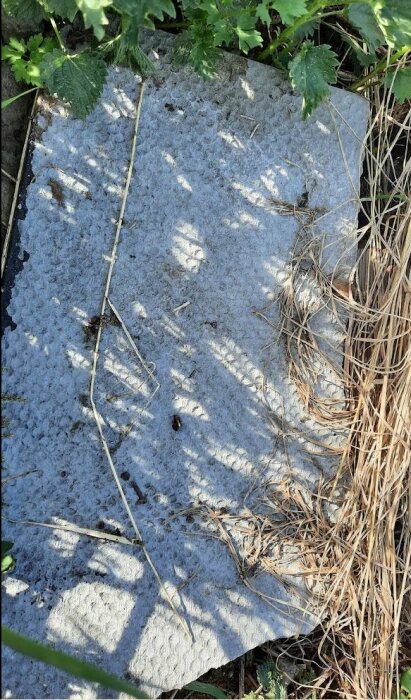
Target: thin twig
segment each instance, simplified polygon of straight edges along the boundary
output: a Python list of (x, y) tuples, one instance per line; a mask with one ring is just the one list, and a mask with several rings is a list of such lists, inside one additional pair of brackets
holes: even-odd
[(14, 177), (5, 170), (6, 169), (1, 168), (1, 173), (11, 181), (14, 183), (18, 182), (17, 181), (15, 177)]
[(31, 130), (32, 121), (37, 107), (37, 101), (40, 90), (38, 88), (35, 94), (34, 99), (29, 119), (21, 155), (12, 202), (8, 222), (7, 229), (4, 241), (1, 260), (1, 278), (2, 280), (6, 264), (9, 249), (14, 218), (19, 196), (21, 180), (22, 179)]
[[(167, 590), (158, 572), (144, 543), (121, 484), (103, 431), (103, 423), (102, 418), (96, 407), (94, 396), (95, 384), (103, 326), (103, 320), (107, 303), (118, 317), (118, 313), (109, 301), (109, 295), (112, 277), (117, 256), (117, 250), (134, 166), (138, 132), (144, 91), (144, 81), (142, 81), (137, 102), (129, 166), (125, 185), (124, 192), (110, 257), (104, 293), (99, 314), (99, 322), (93, 356), (90, 384), (89, 396), (93, 414), (99, 434), (100, 440), (117, 487), (137, 539), (142, 542), (143, 553), (159, 585), (161, 591), (177, 616), (180, 623), (188, 636), (192, 639), (192, 634), (184, 618), (180, 615)], [(126, 327), (122, 323), (122, 328), (148, 373), (153, 376), (141, 357), (137, 348)]]
[(15, 524), (35, 526), (43, 527), (55, 530), (56, 529), (62, 530), (89, 537), (116, 542), (116, 543), (137, 546), (141, 546), (140, 542), (126, 537), (93, 529), (80, 527), (73, 524), (68, 525), (45, 523), (28, 520), (17, 520), (6, 518), (8, 522)]

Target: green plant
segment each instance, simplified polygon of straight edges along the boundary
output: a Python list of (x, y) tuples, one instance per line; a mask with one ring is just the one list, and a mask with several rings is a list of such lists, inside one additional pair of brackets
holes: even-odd
[(400, 696), (399, 696), (401, 700), (411, 700), (411, 668), (407, 668), (402, 672), (400, 680)]
[(1, 574), (9, 573), (14, 567), (15, 561), (13, 556), (9, 553), (12, 548), (14, 543), (6, 540), (1, 540)]
[(287, 700), (288, 694), (284, 675), (279, 669), (276, 662), (271, 660), (269, 660), (260, 664), (257, 669), (257, 677), (260, 687), (257, 691), (253, 691), (245, 696), (245, 700)]
[[(307, 686), (311, 686), (316, 679), (316, 675), (310, 663), (306, 663), (300, 671), (295, 679), (295, 681), (299, 686), (303, 686), (305, 691)], [(317, 700), (317, 693), (315, 689), (312, 689), (309, 696), (310, 700)]]
[(146, 698), (147, 696), (132, 685), (118, 678), (95, 666), (80, 660), (71, 655), (55, 650), (52, 646), (41, 644), (2, 625), (2, 643), (16, 651), (24, 655), (42, 662), (82, 679), (102, 685), (103, 687), (126, 693), (137, 698)]
[(286, 700), (287, 696), (287, 690), (283, 673), (279, 670), (276, 662), (272, 661), (266, 661), (259, 666), (257, 670), (257, 677), (259, 682), (263, 688), (264, 692), (264, 697), (270, 700)]
[[(409, 67), (392, 75), (390, 66), (411, 47), (411, 5), (408, 0), (371, 0), (334, 2), (330, 0), (173, 0), (19, 0), (1, 0), (5, 11), (18, 19), (23, 17), (39, 21), (48, 19), (56, 38), (36, 34), (27, 40), (13, 39), (2, 50), (2, 57), (10, 62), (17, 78), (31, 85), (43, 87), (67, 102), (77, 117), (85, 117), (92, 109), (100, 95), (106, 78), (106, 62), (125, 64), (145, 75), (154, 69), (139, 45), (140, 28), (173, 27), (182, 30), (176, 43), (177, 59), (190, 63), (197, 72), (208, 78), (213, 76), (220, 56), (219, 47), (233, 48), (260, 60), (267, 61), (288, 72), (293, 86), (303, 97), (303, 116), (307, 118), (329, 93), (329, 86), (337, 82), (342, 59), (350, 61), (353, 88), (359, 89), (370, 81), (384, 79), (400, 102), (411, 97), (411, 80)], [(82, 20), (87, 47), (73, 52), (67, 48), (60, 31), (62, 25), (72, 22)], [(321, 38), (331, 35), (333, 48)], [(179, 20), (170, 24), (165, 23), (169, 18)]]
[(210, 697), (222, 700), (226, 700), (227, 697), (217, 686), (199, 681), (195, 681), (190, 683), (184, 687), (184, 690), (210, 696)]
[[(103, 687), (125, 693), (136, 698), (147, 698), (147, 695), (131, 684), (93, 665), (78, 659), (71, 655), (55, 650), (52, 646), (39, 643), (2, 625), (2, 643), (19, 653), (59, 669), (67, 673), (90, 682), (97, 683)], [(227, 697), (217, 687), (210, 684), (196, 681), (186, 686), (185, 689), (215, 698), (223, 700)]]

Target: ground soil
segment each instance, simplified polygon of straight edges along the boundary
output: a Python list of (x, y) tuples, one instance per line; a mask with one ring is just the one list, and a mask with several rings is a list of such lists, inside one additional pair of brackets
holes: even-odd
[[(1, 131), (2, 135), (1, 146), (1, 208), (2, 242), (7, 226), (15, 185), (12, 179), (3, 173), (4, 170), (10, 177), (16, 179), (30, 111), (33, 99), (33, 93), (17, 100), (1, 112)], [(2, 100), (13, 96), (25, 90), (28, 86), (15, 81), (9, 65), (3, 61), (1, 75), (1, 86)], [(2, 44), (8, 42), (11, 36), (15, 35), (22, 36), (35, 32), (37, 28), (26, 24), (17, 25), (2, 11), (1, 15), (2, 25), (1, 29), (2, 39)]]

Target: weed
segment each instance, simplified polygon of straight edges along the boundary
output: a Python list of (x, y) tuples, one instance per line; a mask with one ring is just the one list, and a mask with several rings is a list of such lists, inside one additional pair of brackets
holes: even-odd
[[(154, 71), (152, 63), (139, 46), (140, 29), (161, 27), (182, 30), (176, 43), (176, 58), (191, 65), (204, 78), (214, 77), (220, 56), (219, 47), (232, 48), (259, 60), (267, 61), (288, 73), (293, 87), (303, 96), (302, 114), (306, 118), (330, 94), (329, 86), (346, 76), (341, 64), (348, 62), (354, 73), (353, 89), (360, 89), (370, 82), (383, 80), (400, 102), (411, 97), (411, 68), (407, 66), (399, 71), (392, 71), (391, 66), (411, 48), (411, 7), (407, 0), (373, 0), (336, 2), (331, 0), (176, 0), (65, 0), (29, 0), (30, 19), (39, 21), (48, 19), (54, 33), (53, 37), (36, 34), (27, 40), (13, 38), (2, 49), (2, 57), (10, 63), (16, 79), (36, 87), (43, 87), (69, 104), (75, 116), (83, 118), (92, 110), (101, 94), (106, 78), (106, 63), (126, 65), (144, 76)], [(59, 26), (67, 22), (81, 21), (86, 48), (72, 52), (64, 41)], [(5, 11), (17, 19), (28, 12), (26, 0), (1, 0)], [(331, 25), (333, 30), (333, 48), (322, 40), (322, 31)], [(166, 24), (166, 18), (183, 20)], [(10, 98), (2, 106), (10, 105)]]
[(9, 541), (1, 540), (1, 575), (11, 572), (14, 567), (15, 561), (13, 556), (9, 553), (12, 548), (14, 543)]

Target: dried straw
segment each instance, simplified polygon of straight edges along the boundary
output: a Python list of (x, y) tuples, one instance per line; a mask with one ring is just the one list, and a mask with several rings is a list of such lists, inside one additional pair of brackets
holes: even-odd
[[(367, 93), (372, 108), (369, 127), (364, 146), (367, 196), (361, 199), (361, 227), (358, 231), (358, 258), (348, 281), (337, 271), (327, 275), (321, 266), (322, 250), (311, 230), (316, 220), (301, 217), (300, 237), (292, 264), (292, 280), (280, 299), (282, 315), (282, 334), (292, 378), (307, 412), (319, 423), (346, 438), (337, 445), (323, 444), (324, 449), (340, 454), (339, 470), (331, 482), (319, 481), (313, 494), (290, 479), (263, 484), (265, 512), (245, 512), (238, 517), (225, 513), (212, 515), (223, 528), (225, 541), (244, 577), (252, 577), (257, 569), (267, 571), (287, 585), (293, 585), (286, 570), (293, 564), (295, 575), (302, 576), (322, 615), (322, 626), (315, 650), (317, 678), (311, 685), (317, 697), (372, 698), (400, 697), (398, 683), (401, 669), (410, 664), (406, 643), (411, 627), (410, 584), (411, 542), (410, 477), (411, 455), (411, 110), (395, 102), (389, 90), (372, 85)], [(301, 304), (299, 290), (302, 278), (309, 276), (319, 291), (322, 302), (346, 336), (340, 354), (327, 351), (327, 339), (318, 335), (310, 308)], [(318, 368), (325, 364), (345, 390), (345, 401), (323, 396), (318, 390)], [(295, 640), (276, 647), (278, 653), (299, 656)], [(284, 569), (284, 551), (291, 553)], [(241, 540), (240, 552), (233, 542)], [(301, 697), (310, 697), (310, 687)], [(407, 55), (398, 64), (406, 65)]]

